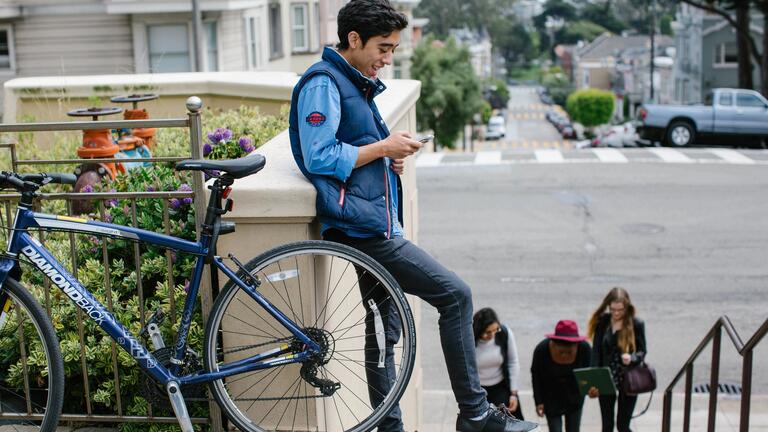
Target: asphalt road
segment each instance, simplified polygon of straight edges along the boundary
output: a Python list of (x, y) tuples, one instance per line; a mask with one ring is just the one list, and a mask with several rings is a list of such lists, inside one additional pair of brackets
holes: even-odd
[[(629, 291), (640, 315), (646, 322), (650, 361), (657, 369), (660, 388), (666, 386), (719, 316), (726, 313), (746, 340), (768, 316), (768, 199), (768, 170), (766, 166), (642, 163), (614, 164), (589, 163), (585, 164), (531, 164), (418, 168), (420, 245), (473, 287), (475, 308), (493, 306), (515, 333), (521, 358), (521, 387), (530, 391), (530, 357), (535, 346), (554, 326), (558, 319), (575, 319), (583, 333), (589, 316), (612, 286), (622, 286)], [(423, 302), (420, 341), (425, 390), (451, 390), (438, 338), (436, 311)], [(754, 392), (768, 393), (768, 339), (755, 352)], [(721, 381), (741, 381), (740, 360), (724, 334)], [(710, 355), (708, 350), (696, 364), (694, 384), (708, 380)]]

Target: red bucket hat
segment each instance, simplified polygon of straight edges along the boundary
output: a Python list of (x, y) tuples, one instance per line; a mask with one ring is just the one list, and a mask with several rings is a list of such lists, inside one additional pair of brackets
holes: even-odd
[(578, 327), (575, 321), (569, 320), (559, 320), (555, 328), (555, 332), (545, 336), (549, 339), (571, 342), (578, 342), (586, 340), (587, 336), (580, 336), (578, 332)]

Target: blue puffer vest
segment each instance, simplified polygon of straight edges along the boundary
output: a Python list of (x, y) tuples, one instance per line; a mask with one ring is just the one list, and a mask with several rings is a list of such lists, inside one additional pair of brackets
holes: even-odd
[(385, 160), (380, 159), (353, 170), (346, 183), (332, 177), (312, 174), (306, 169), (300, 143), (298, 109), (298, 98), (302, 88), (309, 79), (317, 74), (325, 74), (331, 77), (339, 89), (341, 104), (341, 121), (335, 137), (342, 142), (359, 147), (376, 142), (388, 136), (389, 131), (372, 99), (386, 88), (380, 81), (373, 82), (354, 69), (341, 55), (331, 48), (325, 48), (321, 61), (310, 67), (295, 86), (292, 96), (289, 120), (289, 132), (293, 156), (301, 171), (317, 189), (316, 207), (318, 219), (328, 227), (337, 228), (346, 232), (350, 230), (369, 232), (372, 236), (391, 237), (393, 222), (389, 210), (391, 196), (398, 196), (398, 218), (402, 224), (401, 180), (397, 179), (398, 191), (390, 191)]

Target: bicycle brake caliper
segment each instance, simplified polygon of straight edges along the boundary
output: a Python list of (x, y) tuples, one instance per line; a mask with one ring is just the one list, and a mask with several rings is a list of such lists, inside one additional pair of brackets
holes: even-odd
[(374, 315), (374, 324), (376, 339), (379, 350), (378, 368), (384, 368), (385, 366), (386, 344), (384, 327), (380, 312), (376, 304), (373, 299), (369, 299), (368, 302), (369, 307)]

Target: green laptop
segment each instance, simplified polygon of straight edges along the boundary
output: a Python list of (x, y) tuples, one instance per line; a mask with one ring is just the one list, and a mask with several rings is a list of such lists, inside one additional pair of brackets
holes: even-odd
[(588, 391), (591, 387), (596, 387), (601, 395), (615, 395), (617, 392), (610, 369), (607, 367), (591, 367), (589, 368), (582, 368), (574, 369), (574, 373), (580, 392), (582, 396), (587, 395)]

